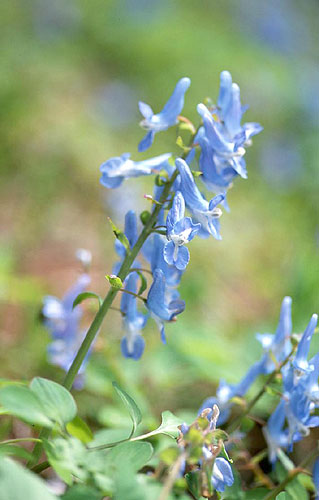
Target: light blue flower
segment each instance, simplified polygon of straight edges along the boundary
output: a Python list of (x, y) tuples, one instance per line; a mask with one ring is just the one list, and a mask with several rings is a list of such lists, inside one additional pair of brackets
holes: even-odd
[(145, 151), (152, 145), (154, 138), (156, 132), (163, 131), (178, 123), (178, 116), (182, 111), (184, 104), (184, 96), (191, 83), (190, 79), (185, 77), (179, 80), (171, 96), (160, 113), (154, 114), (151, 107), (143, 102), (139, 102), (139, 109), (144, 118), (141, 122), (141, 126), (149, 131), (139, 144), (138, 149), (140, 152)]
[(164, 256), (164, 248), (167, 241), (165, 237), (158, 234), (153, 234), (155, 235), (150, 236), (146, 243), (143, 247), (143, 252), (146, 259), (150, 262), (152, 274), (156, 269), (160, 269), (163, 273), (165, 277), (166, 289), (166, 295), (171, 296), (174, 291), (178, 294), (176, 289), (180, 283), (183, 272), (174, 266), (170, 265), (165, 261)]
[[(134, 246), (138, 238), (137, 218), (135, 213), (132, 209), (126, 213), (125, 218), (124, 229), (124, 233), (128, 240), (130, 249)], [(126, 249), (124, 245), (117, 239), (115, 241), (115, 248), (116, 252), (121, 260), (114, 265), (112, 270), (113, 274), (117, 275), (119, 271), (123, 261), (126, 255)], [(139, 261), (134, 261), (132, 267), (140, 267)]]
[(196, 107), (198, 112), (202, 118), (206, 137), (212, 152), (213, 158), (215, 163), (219, 164), (219, 168), (228, 166), (232, 168), (243, 178), (247, 178), (247, 172), (245, 162), (243, 157), (246, 151), (242, 146), (244, 142), (244, 137), (239, 138), (239, 140), (235, 142), (229, 139), (224, 133), (224, 131), (213, 118), (207, 107), (203, 104), (200, 104)]
[[(238, 384), (229, 384), (223, 379), (221, 379), (215, 395), (217, 396), (213, 397), (207, 398), (200, 407), (199, 414), (206, 408), (212, 408), (216, 404), (220, 411), (217, 424), (222, 425), (228, 420), (232, 405), (231, 399), (236, 396), (243, 397), (255, 380), (262, 372), (262, 362), (260, 361), (252, 365), (252, 366)], [(210, 420), (212, 413), (209, 413), (207, 417)]]
[(288, 430), (284, 428), (285, 421), (286, 417), (285, 408), (285, 401), (282, 399), (268, 420), (267, 425), (263, 427), (263, 431), (268, 447), (268, 452), (269, 460), (272, 464), (276, 462), (278, 452), (280, 448), (286, 449), (288, 445)]
[[(145, 325), (148, 318), (137, 310), (137, 298), (124, 292), (121, 299), (121, 310), (124, 316), (123, 324), (126, 332), (121, 342), (121, 348), (123, 356), (137, 360), (142, 356), (144, 350), (145, 344), (144, 338), (142, 337), (141, 332)], [(137, 284), (139, 277), (137, 273), (133, 272), (129, 276), (125, 284), (125, 290), (135, 293), (137, 293)]]
[(217, 103), (218, 107), (218, 114), (223, 123), (223, 130), (230, 140), (236, 142), (240, 138), (242, 144), (246, 144), (250, 142), (251, 137), (261, 132), (263, 129), (259, 123), (247, 123), (241, 126), (241, 120), (243, 115), (247, 108), (241, 105), (240, 94), (240, 88), (236, 83), (232, 83), (232, 79), (231, 74), (227, 71), (223, 71), (220, 76), (220, 90)]
[(299, 380), (297, 384), (293, 388), (290, 393), (284, 392), (285, 404), (285, 411), (288, 424), (289, 436), (288, 434), (289, 451), (292, 451), (293, 442), (301, 439), (309, 434), (310, 428), (319, 426), (319, 417), (311, 414), (312, 410), (314, 407), (311, 401), (306, 393), (303, 381)]
[(225, 194), (220, 194), (216, 196), (208, 202), (199, 191), (189, 167), (183, 159), (179, 158), (176, 161), (176, 166), (179, 171), (181, 179), (180, 189), (184, 198), (187, 207), (193, 215), (195, 220), (201, 224), (201, 227), (198, 233), (200, 237), (207, 237), (211, 235), (217, 239), (221, 239), (219, 232), (219, 218), (221, 215), (221, 210), (217, 207), (225, 198)]
[(308, 325), (307, 326), (305, 331), (298, 345), (297, 351), (293, 361), (293, 366), (296, 370), (301, 371), (309, 371), (309, 364), (307, 360), (308, 355), (310, 346), (310, 343), (316, 327), (317, 326), (318, 316), (317, 314), (313, 314)]
[(110, 188), (116, 188), (120, 186), (124, 180), (133, 177), (137, 177), (145, 175), (151, 175), (161, 168), (164, 163), (170, 158), (171, 154), (169, 153), (145, 160), (139, 161), (134, 161), (130, 159), (130, 153), (126, 153), (121, 156), (111, 158), (102, 164), (100, 168), (102, 175), (99, 182), (105, 187)]
[[(52, 340), (48, 347), (48, 357), (51, 364), (61, 367), (63, 370), (68, 371), (73, 361), (84, 338), (86, 332), (80, 326), (80, 322), (82, 315), (82, 310), (80, 306), (76, 306), (73, 310), (73, 303), (77, 296), (85, 290), (90, 282), (90, 277), (86, 274), (82, 274), (75, 284), (65, 295), (61, 300), (52, 296), (44, 296), (42, 312), (44, 323), (50, 333)], [(77, 379), (74, 385), (77, 388), (81, 388), (84, 382), (83, 375), (90, 351), (81, 365)]]
[(164, 274), (161, 269), (155, 269), (153, 276), (153, 282), (148, 293), (147, 301), (146, 305), (152, 316), (158, 325), (163, 343), (166, 343), (164, 323), (168, 321), (172, 321), (176, 316), (184, 311), (185, 307), (185, 302), (179, 299), (168, 300), (166, 292), (166, 282)]
[(207, 138), (206, 139), (204, 128), (201, 126), (194, 142), (197, 142), (200, 146), (199, 168), (202, 173), (201, 179), (205, 184), (208, 189), (216, 193), (224, 192), (231, 187), (233, 179), (239, 175), (237, 171), (231, 166), (230, 166), (228, 161), (220, 157), (216, 156)]
[(292, 347), (290, 339), (292, 331), (291, 306), (292, 302), (291, 297), (286, 296), (283, 300), (281, 307), (279, 323), (275, 334), (256, 334), (256, 338), (260, 341), (265, 352), (262, 359), (263, 365), (263, 372), (266, 374), (270, 373), (275, 369), (275, 365), (272, 356), (280, 363), (285, 360), (291, 351)]
[(217, 457), (214, 462), (212, 476), (211, 481), (213, 486), (217, 491), (221, 492), (225, 491), (226, 486), (230, 486), (233, 484), (234, 480), (232, 469), (229, 463), (226, 459), (221, 457)]
[(184, 270), (189, 262), (189, 251), (184, 245), (193, 239), (195, 235), (200, 229), (200, 224), (194, 224), (190, 217), (185, 217), (185, 202), (182, 194), (179, 190), (175, 195), (172, 206), (168, 213), (166, 221), (168, 243), (165, 244), (164, 251), (164, 260), (170, 265), (174, 265), (180, 270)]

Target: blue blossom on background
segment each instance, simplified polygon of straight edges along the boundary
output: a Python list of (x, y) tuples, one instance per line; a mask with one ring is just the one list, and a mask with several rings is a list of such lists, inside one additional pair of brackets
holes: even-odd
[(269, 460), (272, 464), (276, 462), (278, 450), (282, 448), (285, 449), (288, 447), (288, 430), (284, 428), (286, 415), (285, 410), (285, 401), (282, 399), (268, 420), (267, 425), (263, 427), (263, 432), (267, 443)]
[(308, 363), (307, 359), (310, 347), (310, 343), (316, 327), (317, 326), (318, 316), (317, 314), (313, 314), (307, 327), (298, 345), (297, 351), (292, 364), (295, 369), (304, 372), (311, 370)]
[[(141, 332), (145, 325), (148, 318), (137, 310), (137, 298), (124, 292), (121, 299), (121, 310), (124, 316), (123, 323), (124, 323), (125, 335), (122, 340), (121, 345), (121, 349), (122, 353), (125, 357), (137, 360), (142, 356), (144, 350), (145, 344), (144, 338), (142, 337)], [(135, 293), (137, 293), (137, 284), (139, 277), (137, 273), (133, 272), (129, 276), (125, 284), (125, 290)]]
[(292, 298), (287, 296), (283, 300), (281, 308), (279, 323), (275, 335), (266, 333), (262, 334), (257, 333), (256, 337), (261, 343), (265, 353), (262, 359), (264, 373), (271, 373), (276, 368), (272, 357), (275, 357), (278, 363), (279, 363), (285, 360), (291, 351), (292, 347), (290, 339), (292, 332), (292, 325), (291, 310)]
[(225, 458), (221, 457), (217, 457), (214, 462), (213, 468), (212, 479), (211, 477), (212, 484), (217, 491), (221, 492), (225, 491), (226, 486), (230, 486), (234, 483), (234, 478), (231, 466)]
[(145, 151), (152, 145), (154, 138), (156, 132), (163, 131), (178, 123), (178, 116), (182, 111), (184, 104), (184, 96), (191, 83), (190, 79), (185, 77), (179, 80), (171, 96), (160, 113), (154, 114), (151, 107), (143, 102), (139, 102), (139, 109), (144, 118), (141, 122), (142, 127), (148, 130), (146, 135), (139, 144), (138, 149), (141, 152)]
[[(48, 347), (48, 355), (50, 363), (60, 367), (67, 372), (73, 361), (84, 338), (86, 332), (80, 328), (80, 322), (82, 315), (82, 310), (80, 306), (76, 306), (73, 310), (73, 302), (80, 293), (84, 292), (90, 282), (90, 277), (86, 274), (82, 274), (74, 285), (65, 295), (60, 301), (57, 297), (49, 296), (44, 297), (42, 312), (44, 319), (44, 323), (50, 333), (52, 340)], [(83, 362), (79, 371), (78, 376), (74, 384), (77, 389), (83, 387), (83, 376), (89, 353)]]
[(175, 316), (183, 312), (185, 308), (185, 302), (179, 299), (168, 300), (166, 293), (166, 282), (164, 274), (161, 269), (156, 269), (153, 274), (153, 282), (148, 293), (147, 301), (146, 305), (152, 316), (158, 325), (163, 343), (166, 342), (164, 322), (171, 321), (175, 318)]
[(134, 161), (130, 159), (130, 153), (126, 153), (121, 156), (111, 158), (102, 164), (100, 168), (102, 174), (100, 181), (103, 186), (109, 188), (116, 188), (120, 186), (124, 180), (132, 177), (136, 177), (153, 174), (157, 170), (161, 168), (163, 164), (170, 158), (171, 154), (169, 153), (145, 160), (139, 161)]
[[(202, 404), (199, 410), (199, 415), (205, 408), (213, 408), (214, 405), (217, 405), (219, 409), (218, 424), (222, 425), (228, 420), (232, 406), (231, 399), (235, 397), (243, 397), (256, 379), (262, 372), (262, 362), (255, 362), (238, 384), (228, 384), (225, 380), (221, 379), (215, 396), (207, 398)], [(209, 420), (211, 413), (207, 417)]]
[(184, 245), (193, 239), (200, 228), (200, 224), (194, 224), (190, 217), (185, 217), (185, 202), (182, 194), (179, 190), (175, 195), (172, 207), (168, 213), (166, 221), (168, 243), (165, 244), (164, 251), (164, 260), (170, 265), (175, 265), (180, 270), (184, 270), (189, 262), (189, 251)]
[(179, 157), (176, 161), (176, 166), (179, 171), (181, 179), (180, 189), (186, 203), (187, 208), (190, 210), (194, 217), (194, 220), (200, 223), (201, 227), (198, 233), (199, 236), (206, 238), (210, 235), (214, 236), (217, 239), (221, 239), (219, 232), (220, 225), (218, 220), (221, 214), (221, 210), (217, 206), (224, 200), (225, 196), (223, 193), (218, 195), (208, 202), (199, 191), (189, 167), (185, 161)]

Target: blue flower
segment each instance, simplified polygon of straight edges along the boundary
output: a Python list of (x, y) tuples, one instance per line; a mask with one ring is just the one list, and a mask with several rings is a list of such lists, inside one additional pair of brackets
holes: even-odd
[(147, 301), (146, 305), (152, 316), (155, 320), (160, 330), (162, 342), (166, 342), (164, 322), (173, 320), (175, 316), (183, 312), (185, 308), (185, 302), (179, 299), (168, 300), (166, 293), (166, 282), (164, 274), (161, 269), (155, 269), (153, 276), (153, 282), (148, 293)]
[[(262, 362), (256, 362), (248, 371), (247, 373), (237, 385), (228, 384), (225, 380), (221, 379), (215, 397), (207, 398), (200, 407), (199, 414), (206, 408), (213, 408), (214, 405), (217, 405), (220, 411), (217, 424), (222, 425), (228, 420), (232, 406), (231, 399), (236, 396), (243, 397), (257, 377), (262, 373)], [(212, 412), (206, 417), (210, 419)]]
[(130, 153), (126, 153), (119, 157), (115, 157), (111, 158), (102, 164), (100, 168), (102, 175), (100, 179), (100, 183), (107, 188), (116, 188), (120, 186), (124, 180), (132, 177), (136, 177), (153, 174), (155, 170), (159, 170), (172, 154), (169, 153), (145, 160), (139, 161), (134, 161), (130, 159)]
[(200, 224), (193, 224), (193, 223), (190, 217), (184, 217), (185, 213), (185, 202), (182, 194), (179, 190), (174, 197), (172, 208), (169, 210), (166, 221), (168, 243), (165, 244), (164, 251), (164, 260), (170, 265), (175, 265), (180, 270), (184, 270), (189, 262), (189, 251), (184, 245), (193, 239), (200, 228)]
[(283, 299), (281, 309), (279, 323), (275, 335), (266, 333), (267, 334), (256, 334), (256, 337), (261, 343), (265, 353), (262, 359), (263, 367), (263, 373), (270, 373), (275, 369), (275, 365), (271, 355), (274, 356), (278, 363), (284, 361), (291, 352), (292, 347), (290, 339), (292, 331), (291, 309), (292, 299), (288, 296)]
[(205, 132), (203, 127), (201, 127), (194, 141), (200, 144), (201, 150), (199, 160), (199, 167), (202, 174), (201, 178), (208, 189), (216, 193), (224, 192), (231, 187), (233, 179), (239, 175), (237, 171), (231, 166), (230, 166), (228, 161), (215, 155), (214, 151), (206, 137)]
[[(148, 317), (137, 311), (137, 298), (129, 294), (123, 293), (121, 300), (121, 310), (124, 315), (124, 319), (123, 321), (126, 334), (123, 338), (121, 344), (121, 348), (123, 356), (137, 360), (142, 356), (144, 350), (145, 344), (144, 338), (142, 337), (141, 332), (145, 325)], [(137, 283), (139, 277), (137, 273), (133, 272), (129, 276), (125, 284), (125, 290), (135, 293), (137, 293)]]
[(226, 459), (221, 457), (217, 457), (214, 462), (212, 476), (211, 481), (213, 486), (217, 491), (221, 492), (225, 491), (226, 486), (230, 486), (234, 483), (234, 478), (231, 467), (229, 463)]
[[(76, 283), (65, 295), (61, 300), (52, 296), (44, 296), (42, 312), (45, 324), (52, 338), (52, 342), (48, 345), (48, 352), (49, 362), (54, 365), (61, 367), (63, 370), (68, 371), (84, 338), (86, 332), (80, 328), (80, 322), (82, 315), (82, 310), (80, 306), (76, 306), (73, 310), (73, 303), (77, 296), (85, 290), (90, 282), (90, 278), (87, 274), (83, 274), (79, 278)], [(80, 388), (83, 383), (83, 374), (89, 354), (89, 352), (80, 368), (78, 377), (75, 383), (75, 387)]]
[(266, 426), (263, 427), (263, 431), (268, 447), (268, 452), (269, 460), (272, 464), (276, 462), (277, 458), (278, 450), (282, 448), (286, 449), (288, 445), (288, 430), (284, 429), (285, 420), (286, 416), (285, 409), (285, 401), (281, 400), (272, 414), (269, 419)]
[[(126, 213), (125, 218), (124, 229), (124, 233), (128, 240), (130, 248), (134, 246), (138, 238), (137, 219), (135, 212), (131, 210)], [(120, 258), (120, 261), (116, 263), (113, 267), (113, 274), (117, 275), (119, 271), (123, 261), (126, 255), (126, 249), (124, 245), (117, 239), (115, 241), (115, 249), (117, 253)], [(136, 260), (131, 267), (140, 267), (140, 265)]]
[(310, 346), (310, 343), (316, 327), (318, 319), (318, 314), (313, 314), (307, 327), (298, 345), (297, 351), (293, 361), (293, 366), (296, 370), (300, 371), (304, 371), (304, 372), (309, 370), (309, 364), (307, 360), (308, 355)]
[(221, 239), (219, 232), (219, 223), (218, 219), (221, 214), (221, 210), (217, 207), (225, 198), (225, 194), (220, 194), (216, 196), (209, 202), (203, 197), (195, 183), (193, 176), (187, 163), (183, 159), (179, 158), (176, 161), (176, 166), (179, 171), (181, 179), (180, 189), (184, 198), (187, 207), (192, 212), (194, 219), (200, 223), (201, 227), (198, 233), (200, 237), (207, 237), (211, 235), (217, 239)]
[(241, 126), (241, 120), (243, 115), (247, 108), (241, 105), (240, 96), (240, 88), (236, 83), (232, 83), (232, 79), (231, 74), (227, 71), (223, 71), (220, 76), (220, 90), (217, 103), (218, 107), (218, 114), (223, 123), (223, 130), (230, 140), (234, 140), (235, 142), (240, 138), (243, 144), (248, 143), (251, 137), (261, 132), (263, 129), (259, 123), (247, 123)]
[(148, 130), (146, 135), (139, 144), (138, 149), (141, 152), (145, 151), (152, 145), (154, 138), (156, 132), (163, 131), (178, 123), (178, 116), (182, 111), (184, 104), (184, 96), (191, 83), (190, 79), (185, 77), (179, 80), (171, 96), (160, 113), (154, 115), (153, 111), (149, 105), (139, 101), (139, 109), (144, 118), (141, 123), (142, 127)]
[(163, 273), (165, 277), (166, 289), (166, 295), (170, 296), (174, 291), (178, 294), (176, 288), (180, 283), (183, 272), (175, 267), (170, 265), (165, 261), (164, 256), (164, 248), (167, 241), (165, 237), (158, 234), (153, 234), (155, 235), (150, 236), (146, 243), (143, 247), (143, 252), (146, 259), (150, 262), (152, 274), (156, 269), (160, 269)]
[(214, 162), (218, 164), (219, 168), (226, 167), (230, 167), (242, 177), (247, 179), (247, 172), (245, 162), (243, 158), (245, 150), (242, 146), (244, 142), (244, 138), (242, 137), (235, 142), (231, 140), (225, 135), (223, 130), (213, 118), (207, 107), (203, 104), (199, 104), (197, 107), (197, 112), (202, 116), (205, 132), (205, 136), (211, 149), (211, 153), (213, 156)]

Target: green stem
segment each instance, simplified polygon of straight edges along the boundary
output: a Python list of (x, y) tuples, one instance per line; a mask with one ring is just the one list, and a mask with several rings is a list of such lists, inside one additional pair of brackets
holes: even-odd
[(50, 467), (50, 463), (48, 461), (44, 461), (39, 464), (33, 467), (32, 468), (31, 470), (35, 473), (40, 473)]
[(288, 472), (288, 474), (284, 480), (275, 488), (271, 492), (265, 496), (263, 500), (274, 500), (280, 492), (284, 491), (285, 487), (300, 473), (304, 473), (304, 468), (314, 459), (319, 455), (318, 446), (311, 451), (305, 459), (301, 462), (299, 466), (292, 470)]
[(245, 411), (233, 420), (227, 428), (226, 430), (229, 435), (236, 430), (240, 425), (243, 418), (249, 414), (251, 410), (262, 396), (265, 392), (267, 387), (275, 378), (280, 372), (283, 367), (289, 360), (294, 351), (294, 348), (292, 351), (283, 362), (281, 362), (277, 368), (269, 375), (260, 390), (257, 394), (250, 402), (247, 407)]
[[(93, 321), (66, 376), (63, 384), (66, 389), (71, 390), (73, 384), (77, 374), (101, 326), (104, 318), (111, 306), (119, 290), (115, 288), (111, 288), (106, 296)], [(156, 223), (157, 217), (163, 205), (178, 174), (177, 168), (171, 178), (164, 186), (162, 194), (159, 201), (155, 206), (151, 215), (144, 227), (135, 245), (126, 256), (121, 266), (118, 276), (123, 282), (129, 273), (132, 265), (146, 240), (151, 233), (154, 225)], [(42, 452), (42, 443), (37, 443), (33, 450), (32, 457), (28, 464), (29, 467), (38, 462)], [(48, 437), (50, 433), (46, 428), (40, 432), (40, 437)]]
[(136, 298), (137, 298), (141, 300), (145, 303), (147, 302), (147, 299), (143, 297), (142, 296), (130, 291), (123, 288), (119, 289), (120, 292), (126, 293), (135, 297)]
[(124, 442), (132, 442), (146, 439), (159, 434), (158, 430), (154, 430), (139, 436), (129, 438), (121, 440), (116, 442), (89, 448), (89, 451), (94, 451), (101, 450), (114, 447), (115, 446)]
[(0, 442), (0, 446), (2, 445), (13, 444), (23, 442), (42, 442), (41, 439), (37, 438), (27, 437), (29, 438), (20, 438), (12, 439)]

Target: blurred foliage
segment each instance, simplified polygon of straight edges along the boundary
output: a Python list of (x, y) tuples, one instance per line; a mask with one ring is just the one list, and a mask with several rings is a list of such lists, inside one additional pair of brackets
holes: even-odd
[[(242, 101), (251, 104), (246, 119), (260, 122), (265, 128), (247, 155), (249, 180), (238, 180), (228, 196), (231, 212), (222, 216), (222, 241), (196, 241), (190, 245), (191, 261), (181, 285), (181, 295), (186, 301), (186, 312), (168, 329), (168, 346), (161, 345), (155, 324), (150, 322), (146, 329), (147, 351), (138, 363), (120, 357), (121, 319), (113, 310), (104, 324), (89, 366), (86, 389), (76, 395), (81, 414), (94, 426), (116, 424), (120, 429), (125, 426), (118, 401), (113, 396), (111, 381), (115, 379), (133, 395), (146, 416), (145, 427), (157, 425), (161, 410), (168, 408), (191, 421), (203, 399), (213, 394), (219, 376), (234, 383), (261, 352), (253, 333), (275, 330), (282, 296), (292, 295), (295, 331), (303, 330), (312, 312), (318, 311), (319, 246), (318, 207), (318, 68), (316, 64), (318, 3), (314, 0), (302, 3), (290, 0), (260, 2), (228, 0), (177, 1), (133, 0), (2, 0), (1, 9), (2, 70), (0, 80), (1, 137), (0, 152), (2, 160), (1, 209), (2, 242), (0, 247), (1, 353), (2, 376), (25, 379), (38, 374), (61, 382), (64, 374), (46, 362), (47, 333), (37, 319), (44, 293), (61, 296), (78, 274), (73, 253), (80, 246), (93, 252), (92, 289), (103, 296), (107, 290), (104, 274), (110, 273), (115, 256), (107, 214), (121, 227), (130, 199), (140, 211), (151, 208), (142, 195), (152, 190), (152, 180), (126, 182), (122, 189), (108, 192), (99, 185), (99, 165), (108, 158), (130, 150), (134, 159), (146, 157), (137, 153), (137, 143), (142, 137), (137, 101), (143, 99), (157, 111), (166, 100), (179, 77), (189, 76), (193, 83), (187, 95), (184, 114), (197, 121), (196, 104), (207, 96), (216, 98), (220, 71), (227, 68), (242, 90)], [(151, 155), (177, 150), (174, 129), (157, 136)]]

